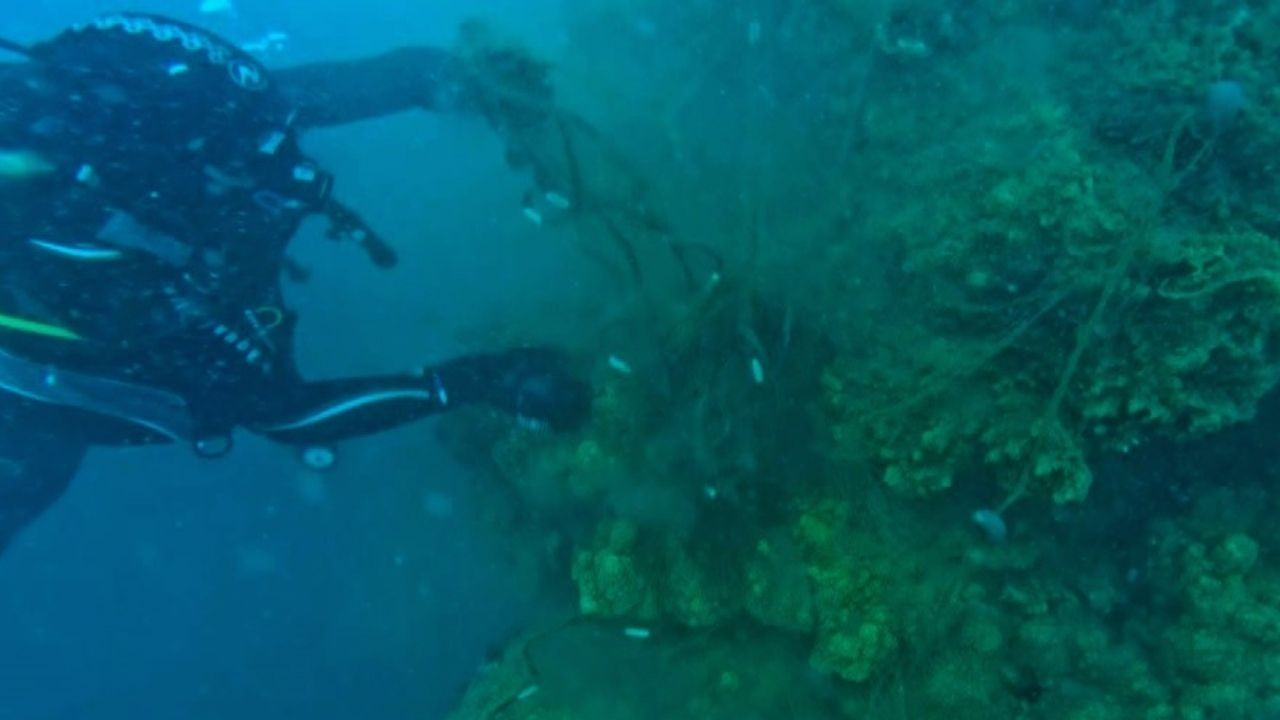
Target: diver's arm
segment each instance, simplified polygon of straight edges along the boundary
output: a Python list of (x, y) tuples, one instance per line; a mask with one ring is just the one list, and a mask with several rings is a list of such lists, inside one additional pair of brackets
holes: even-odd
[(246, 423), (249, 429), (277, 441), (295, 445), (322, 444), (377, 432), (447, 410), (473, 404), (484, 404), (557, 429), (569, 429), (584, 421), (589, 401), (587, 386), (566, 372), (564, 357), (556, 351), (539, 348), (525, 348), (494, 354), (463, 357), (407, 375), (357, 378), (322, 381), (302, 381), (282, 391), (263, 405), (258, 418)]
[(448, 51), (431, 47), (407, 47), (365, 59), (310, 64), (277, 70), (273, 74), (280, 89), (296, 108), (295, 123), (302, 128), (320, 127), (344, 124), (416, 108), (445, 112), (463, 109), (462, 98), (467, 90), (467, 75), (464, 64)]
[(417, 108), (431, 111), (470, 114), (482, 117), (501, 134), (507, 135), (543, 124), (553, 113), (553, 92), (548, 79), (548, 66), (518, 48), (485, 45), (460, 54), (432, 47), (407, 47), (367, 59), (305, 65), (277, 71), (274, 76), (282, 94), (296, 106), (295, 124), (301, 128), (337, 125)]

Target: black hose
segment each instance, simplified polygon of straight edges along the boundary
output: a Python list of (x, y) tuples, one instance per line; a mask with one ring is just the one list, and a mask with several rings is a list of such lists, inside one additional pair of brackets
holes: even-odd
[(4, 38), (0, 38), (0, 49), (6, 50), (30, 59), (35, 59), (32, 51), (26, 46), (16, 42)]

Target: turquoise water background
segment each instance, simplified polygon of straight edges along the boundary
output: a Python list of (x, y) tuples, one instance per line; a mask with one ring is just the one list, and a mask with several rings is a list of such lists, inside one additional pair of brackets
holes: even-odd
[[(450, 706), (487, 651), (533, 611), (491, 540), (469, 522), (468, 478), (436, 445), (428, 422), (346, 446), (338, 468), (324, 476), (309, 475), (288, 451), (242, 436), (234, 455), (217, 462), (196, 461), (184, 448), (94, 452), (63, 501), (26, 533), (0, 562), (0, 720), (71, 718), (369, 718), (436, 717)], [(305, 227), (293, 249), (315, 271), (312, 283), (289, 290), (302, 315), (300, 361), (311, 376), (396, 370), (458, 353), (466, 329), (502, 321), (504, 308), (566, 290), (557, 277), (566, 251), (542, 240), (519, 215), (521, 183), (503, 164), (499, 144), (479, 122), (416, 113), (312, 134), (306, 146), (338, 175), (338, 194), (365, 214), (400, 250), (405, 262), (392, 274), (373, 271), (351, 248), (333, 247)], [(546, 52), (555, 50), (557, 13), (552, 3), (513, 1), (423, 3), (401, 0), (241, 3), (236, 18), (202, 15), (192, 1), (131, 3), (127, 9), (159, 12), (204, 25), (242, 43), (279, 30), (291, 39), (273, 64), (351, 57), (415, 43), (447, 44), (463, 16), (482, 16)], [(111, 3), (50, 0), (8, 7), (0, 34), (24, 42), (38, 40), (71, 23), (121, 7)]]

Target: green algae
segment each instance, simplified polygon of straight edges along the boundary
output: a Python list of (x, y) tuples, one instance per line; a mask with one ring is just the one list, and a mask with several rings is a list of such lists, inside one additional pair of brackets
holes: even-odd
[(787, 638), (766, 632), (715, 634), (703, 632), (675, 634), (656, 632), (642, 639), (627, 635), (626, 629), (615, 624), (581, 621), (554, 627), (519, 638), (502, 658), (485, 667), (456, 710), (450, 720), (564, 720), (605, 717), (626, 720), (660, 717), (734, 720), (745, 717), (787, 717), (802, 720), (832, 720), (841, 717), (831, 683), (807, 673), (804, 664), (794, 662), (794, 646)]
[[(571, 590), (583, 637), (556, 672), (574, 682), (533, 678), (519, 640), (495, 671), (525, 666), (518, 680), (498, 684), (482, 675), (457, 717), (711, 717), (1251, 719), (1280, 710), (1280, 537), (1264, 518), (1280, 509), (1264, 487), (1280, 477), (1265, 461), (1275, 428), (1257, 429), (1266, 441), (1245, 442), (1261, 402), (1280, 379), (1280, 191), (1263, 158), (1280, 157), (1279, 9), (1212, 2), (1115, 3), (1071, 23), (1033, 2), (922, 3), (759, 2), (730, 6), (711, 3), (585, 3), (578, 7), (580, 27), (612, 27), (623, 37), (608, 50), (661, 60), (645, 83), (619, 88), (603, 48), (586, 39), (578, 47), (591, 59), (565, 71), (576, 83), (608, 85), (616, 127), (628, 129), (670, 217), (730, 259), (722, 275), (691, 292), (618, 300), (631, 332), (601, 331), (593, 354), (626, 356), (630, 374), (598, 367), (594, 418), (581, 433), (556, 438), (461, 416), (456, 423), (483, 427), (466, 456), (563, 547), (543, 572)], [(1213, 127), (1202, 110), (1208, 83), (1229, 78), (1249, 83), (1251, 105), (1233, 128)], [(976, 508), (999, 509), (1010, 526), (1007, 542), (992, 545), (969, 521)], [(675, 702), (659, 706), (631, 684), (670, 686)], [(644, 42), (624, 33), (637, 17), (656, 29)], [(509, 700), (532, 683), (548, 690), (517, 704)], [(810, 90), (779, 102), (799, 76)], [(1239, 449), (1253, 464), (1214, 461)], [(626, 667), (625, 680), (596, 670)]]

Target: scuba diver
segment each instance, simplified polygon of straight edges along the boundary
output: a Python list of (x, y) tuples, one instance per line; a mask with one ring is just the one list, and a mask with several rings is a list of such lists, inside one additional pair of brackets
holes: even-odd
[[(30, 47), (3, 42), (15, 59), (0, 64), (0, 550), (63, 493), (90, 446), (188, 442), (203, 457), (225, 454), (237, 426), (303, 450), (319, 466), (331, 461), (327, 448), (335, 441), (379, 431), (462, 405), (482, 403), (552, 429), (572, 428), (585, 420), (591, 390), (571, 372), (564, 353), (548, 348), (522, 348), (460, 358), (399, 375), (309, 381), (301, 377), (291, 356), (295, 315), (282, 303), (281, 274), (305, 272), (286, 257), (286, 246), (305, 217), (326, 216), (330, 237), (355, 242), (381, 267), (395, 264), (395, 253), (353, 211), (334, 198), (333, 179), (298, 147), (300, 132), (413, 109), (482, 115), (502, 134), (537, 125), (552, 99), (544, 68), (518, 51), (491, 48), (472, 57), (433, 48), (406, 48), (365, 60), (307, 65), (270, 72), (253, 57), (201, 28), (159, 16), (125, 13), (100, 17)], [(492, 90), (494, 78), (519, 90), (520, 103)]]

